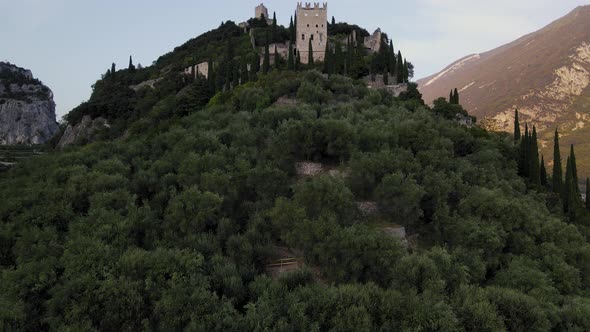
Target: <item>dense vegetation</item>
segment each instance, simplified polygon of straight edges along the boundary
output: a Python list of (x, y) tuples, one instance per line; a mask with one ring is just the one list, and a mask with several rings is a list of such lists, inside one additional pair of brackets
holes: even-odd
[[(40, 99), (46, 99), (50, 98), (51, 93), (48, 87), (44, 86), (41, 81), (27, 75), (25, 70), (9, 63), (0, 62), (0, 104), (2, 104), (6, 101), (3, 99), (11, 99), (20, 100), (28, 102), (32, 102), (32, 97)], [(26, 91), (21, 90), (23, 86), (34, 86), (35, 92), (31, 91), (27, 88)], [(12, 84), (14, 88), (10, 88)]]
[[(518, 175), (519, 148), (512, 136), (459, 125), (448, 115), (459, 106), (440, 101), (436, 112), (422, 105), (416, 90), (397, 98), (384, 91), (367, 89), (363, 83), (335, 74), (328, 78), (318, 72), (273, 71), (253, 81), (216, 94), (204, 107), (203, 91), (209, 86), (202, 80), (179, 83), (180, 94), (156, 89), (153, 105), (134, 123), (123, 138), (78, 147), (25, 162), (0, 177), (0, 330), (186, 330), (373, 331), (509, 331), (590, 330), (590, 234), (588, 213), (565, 215), (557, 198)], [(278, 245), (302, 251), (308, 268), (274, 279), (266, 275), (265, 267)], [(341, 176), (325, 175), (303, 179), (295, 177), (295, 161), (312, 159), (340, 167)], [(383, 232), (382, 227), (394, 224), (404, 225), (414, 242), (408, 247)], [(377, 201), (381, 214), (378, 222), (358, 212), (357, 201)]]

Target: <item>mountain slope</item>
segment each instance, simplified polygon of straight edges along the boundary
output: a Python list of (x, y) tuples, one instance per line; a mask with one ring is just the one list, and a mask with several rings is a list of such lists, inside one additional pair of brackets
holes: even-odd
[(461, 104), (473, 115), (480, 119), (493, 118), (500, 130), (512, 130), (514, 108), (518, 107), (524, 120), (536, 124), (544, 139), (543, 146), (548, 147), (551, 133), (557, 125), (564, 136), (562, 143), (566, 145), (573, 143), (583, 152), (581, 156), (583, 166), (590, 166), (590, 142), (583, 137), (590, 134), (590, 34), (590, 6), (582, 6), (575, 9), (571, 13), (540, 30), (525, 36), (513, 42), (485, 53), (468, 56), (452, 64), (441, 72), (418, 81), (420, 90), (428, 103), (440, 96), (448, 96), (450, 89), (458, 88), (461, 95)]

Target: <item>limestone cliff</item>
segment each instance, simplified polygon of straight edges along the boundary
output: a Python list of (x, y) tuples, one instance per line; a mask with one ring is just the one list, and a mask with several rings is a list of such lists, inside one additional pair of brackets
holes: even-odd
[(26, 70), (4, 62), (0, 62), (0, 145), (31, 144), (44, 144), (53, 137), (59, 128), (55, 113), (55, 104), (53, 100), (53, 94), (50, 89), (34, 78), (30, 70)]
[(57, 147), (61, 149), (69, 145), (90, 142), (94, 141), (97, 134), (99, 134), (101, 129), (107, 128), (111, 127), (106, 120), (100, 117), (93, 119), (86, 114), (78, 124), (74, 125), (68, 125), (59, 141)]

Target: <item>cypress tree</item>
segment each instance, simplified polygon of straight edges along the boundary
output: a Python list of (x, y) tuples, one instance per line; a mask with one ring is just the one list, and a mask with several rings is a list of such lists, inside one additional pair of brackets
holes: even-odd
[[(456, 87), (454, 90), (454, 104), (458, 105), (460, 104), (459, 93)], [(406, 67), (407, 70), (407, 63), (405, 63)]]
[(566, 213), (568, 212), (571, 206), (570, 197), (572, 180), (571, 169), (571, 160), (568, 156), (566, 167), (566, 171), (563, 191), (562, 194), (563, 208)]
[(402, 52), (398, 50), (397, 61), (396, 59), (397, 64), (396, 71), (395, 70), (397, 81), (397, 83), (403, 83), (404, 81), (404, 73), (403, 58), (401, 53)]
[(312, 41), (310, 38), (309, 42), (308, 55), (308, 65), (312, 65), (314, 64), (314, 60), (313, 49)]
[(587, 178), (586, 185), (586, 190), (585, 205), (587, 210), (590, 211), (590, 178)]
[(296, 59), (295, 64), (295, 70), (298, 71), (301, 67), (301, 56), (299, 51), (297, 51)]
[(452, 104), (454, 103), (454, 96), (453, 91), (451, 88), (449, 95), (449, 103)]
[(396, 64), (396, 56), (393, 45), (392, 41), (390, 39), (389, 52), (389, 63), (388, 67), (391, 73), (393, 73), (395, 72)]
[(343, 65), (344, 61), (342, 51), (342, 45), (338, 42), (336, 42), (333, 60), (333, 72), (336, 74), (342, 74), (343, 72)]
[(276, 44), (275, 45), (274, 52), (275, 68), (277, 69), (281, 69), (282, 65), (282, 57), (279, 55), (278, 50)]
[(554, 145), (554, 159), (552, 177), (552, 184), (553, 192), (556, 193), (561, 194), (563, 189), (563, 172), (561, 156), (560, 151), (559, 138), (559, 134), (557, 129), (555, 130)]
[(273, 43), (277, 41), (277, 25), (276, 12), (273, 12), (273, 17), (271, 29), (271, 34), (272, 41)]
[(520, 143), (519, 153), (518, 172), (519, 175), (525, 178), (528, 178), (529, 172), (529, 142), (530, 137), (529, 136), (529, 126), (527, 123), (524, 128), (524, 135)]
[(236, 64), (234, 67), (233, 74), (233, 78), (232, 85), (234, 88), (238, 86), (240, 83), (240, 68), (239, 64)]
[(541, 182), (541, 177), (539, 163), (539, 158), (537, 137), (536, 126), (533, 126), (533, 130), (531, 138), (529, 142), (529, 154), (528, 152), (529, 160), (529, 179), (533, 185), (540, 186)]
[(575, 153), (573, 144), (571, 145), (571, 149), (570, 156), (572, 165), (572, 169), (573, 185), (576, 193), (579, 194), (580, 192), (579, 185), (579, 181), (577, 169), (577, 165)]
[(290, 35), (290, 39), (291, 43), (295, 42), (296, 40), (296, 29), (294, 25), (293, 16), (291, 16), (290, 21), (289, 29)]
[(545, 165), (544, 157), (542, 154), (541, 159), (541, 167), (540, 174), (541, 178), (540, 179), (541, 185), (545, 188), (547, 188), (548, 182), (548, 178), (547, 171)]
[(336, 24), (335, 18), (333, 15), (332, 18), (331, 24), (334, 25)]
[(385, 86), (389, 85), (389, 73), (387, 68), (386, 66), (384, 71), (383, 78), (383, 82)]
[(289, 53), (287, 63), (287, 69), (289, 70), (293, 70), (294, 68), (294, 62), (293, 51), (292, 42), (289, 42)]
[(328, 74), (328, 75), (332, 74), (332, 63), (333, 61), (331, 51), (329, 47), (329, 43), (326, 43), (325, 55), (324, 60), (324, 73)]
[[(409, 81), (409, 71), (408, 64), (405, 58), (404, 59), (403, 67), (404, 71), (404, 83), (408, 83)], [(456, 100), (458, 105), (458, 92), (456, 95)]]
[(260, 57), (257, 52), (254, 55), (253, 61), (251, 65), (249, 78), (252, 82), (253, 81), (257, 80), (257, 76), (259, 71), (260, 71)]
[(111, 70), (111, 79), (114, 80), (115, 80), (116, 72), (116, 64), (114, 63), (112, 63)]
[(519, 118), (519, 114), (518, 109), (515, 109), (515, 113), (514, 130), (514, 138), (515, 142), (518, 142), (521, 138), (521, 132)]
[(244, 84), (249, 81), (248, 67), (246, 63), (242, 63), (241, 68), (241, 78), (240, 83), (243, 84)]
[(269, 43), (268, 35), (267, 33), (266, 39), (263, 62), (262, 70), (263, 74), (267, 74), (269, 72), (270, 68), (270, 62)]
[(130, 73), (134, 73), (136, 68), (135, 67), (133, 63), (133, 60), (131, 55), (129, 58), (129, 64), (128, 69)]

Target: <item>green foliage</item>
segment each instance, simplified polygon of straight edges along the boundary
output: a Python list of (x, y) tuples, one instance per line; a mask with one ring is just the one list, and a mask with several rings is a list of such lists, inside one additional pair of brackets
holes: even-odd
[[(432, 111), (409, 96), (399, 99), (384, 91), (368, 90), (364, 84), (339, 75), (276, 70), (228, 91), (220, 91), (204, 106), (210, 81), (175, 81), (172, 75), (134, 102), (145, 110), (124, 138), (74, 147), (26, 161), (0, 175), (0, 330), (205, 330), (209, 331), (296, 330), (510, 331), (589, 330), (590, 245), (586, 211), (575, 210), (576, 220), (549, 205), (551, 196), (541, 190), (529, 191), (517, 170), (518, 150), (511, 135), (462, 126), (454, 121), (460, 106), (438, 101)], [(275, 278), (266, 273), (266, 265), (280, 255), (287, 245), (307, 267)], [(296, 177), (296, 161), (321, 161), (327, 170), (315, 177)], [(393, 223), (406, 226), (406, 242), (392, 237), (383, 228), (397, 227)], [(359, 211), (358, 202), (375, 201), (380, 209), (370, 217)], [(118, 71), (113, 85), (124, 78), (126, 71)], [(568, 183), (572, 182), (574, 171), (570, 160)]]

